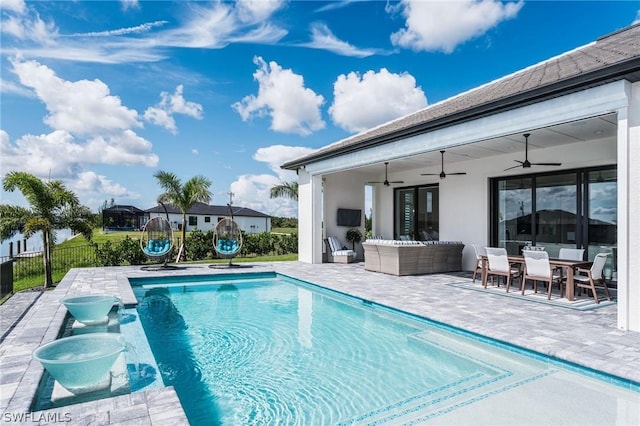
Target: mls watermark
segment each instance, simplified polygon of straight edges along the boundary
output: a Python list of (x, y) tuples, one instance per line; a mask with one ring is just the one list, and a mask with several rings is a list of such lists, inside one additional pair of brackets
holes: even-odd
[(67, 423), (71, 421), (71, 414), (67, 412), (6, 412), (2, 414), (2, 423), (15, 423), (19, 424), (24, 423), (39, 423), (43, 422), (48, 423)]

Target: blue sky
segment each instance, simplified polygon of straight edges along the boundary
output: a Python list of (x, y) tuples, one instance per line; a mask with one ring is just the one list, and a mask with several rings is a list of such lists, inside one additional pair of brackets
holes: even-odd
[[(94, 212), (107, 199), (145, 209), (153, 206), (160, 189), (152, 175), (159, 170), (171, 171), (185, 181), (198, 173), (212, 179), (213, 204), (226, 204), (232, 191), (234, 205), (249, 207), (276, 216), (297, 217), (297, 205), (285, 199), (269, 199), (269, 189), (280, 182), (296, 180), (295, 173), (279, 169), (282, 163), (376, 125), (417, 110), (595, 40), (601, 36), (640, 21), (640, 1), (445, 1), (336, 1), (332, 2), (251, 0), (234, 2), (138, 1), (43, 1), (1, 0), (1, 56), (0, 175), (12, 170), (28, 171), (42, 178), (60, 179)], [(2, 193), (2, 203), (26, 204), (19, 193)]]

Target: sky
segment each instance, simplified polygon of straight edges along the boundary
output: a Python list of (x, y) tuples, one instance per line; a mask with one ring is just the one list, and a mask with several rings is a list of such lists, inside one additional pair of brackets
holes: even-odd
[[(0, 0), (0, 177), (11, 171), (26, 171), (44, 179), (59, 179), (96, 213), (104, 202), (152, 208), (161, 190), (153, 174), (160, 170), (174, 173), (184, 182), (199, 174), (211, 179), (212, 204), (243, 206), (275, 216), (297, 217), (297, 204), (284, 198), (272, 199), (268, 196), (273, 185), (297, 180), (295, 172), (280, 169), (281, 164), (385, 122), (410, 113), (591, 42), (597, 38), (640, 21), (640, 1), (380, 1), (334, 1), (330, 2), (245, 0), (233, 2), (183, 1), (46, 1)], [(1, 204), (28, 205), (19, 192), (1, 192)]]

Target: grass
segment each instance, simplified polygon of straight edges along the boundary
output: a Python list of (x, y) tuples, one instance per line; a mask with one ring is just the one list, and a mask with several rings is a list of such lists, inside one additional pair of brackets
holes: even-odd
[[(136, 241), (140, 239), (141, 231), (122, 231), (106, 233), (99, 229), (94, 229), (93, 242), (103, 244), (109, 241), (116, 244), (128, 237)], [(299, 258), (296, 252), (292, 254), (265, 256), (255, 256), (243, 258), (237, 257), (233, 259), (233, 263), (268, 262), (295, 261)], [(43, 286), (44, 277), (41, 273), (40, 275), (27, 276), (14, 281), (14, 293)], [(56, 247), (65, 248), (70, 248), (83, 246), (87, 246), (87, 241), (83, 236), (79, 235), (71, 239), (58, 244)], [(58, 269), (54, 264), (53, 272), (52, 270), (54, 283), (59, 283), (64, 277), (68, 271), (68, 268)], [(230, 261), (227, 259), (208, 259), (206, 260), (187, 262), (183, 264), (226, 264)], [(271, 232), (286, 233), (294, 233), (298, 231), (294, 228), (276, 228)], [(1, 305), (10, 295), (0, 300)], [(70, 267), (82, 267), (82, 265), (78, 265)]]

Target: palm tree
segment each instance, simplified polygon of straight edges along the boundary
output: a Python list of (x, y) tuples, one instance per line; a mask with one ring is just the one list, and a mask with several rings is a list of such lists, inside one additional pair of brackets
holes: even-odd
[(81, 205), (76, 195), (65, 187), (61, 181), (57, 180), (44, 182), (35, 176), (25, 172), (12, 171), (7, 174), (3, 181), (3, 190), (10, 192), (19, 189), (29, 204), (29, 208), (4, 204), (0, 206), (0, 239), (3, 241), (10, 238), (22, 229), (25, 239), (40, 231), (42, 233), (45, 280), (44, 285), (45, 289), (53, 285), (51, 258), (52, 249), (55, 243), (55, 230), (69, 228), (75, 233), (79, 233), (91, 241), (92, 233), (91, 220), (93, 216), (89, 208)]
[(209, 203), (211, 199), (212, 195), (209, 188), (212, 183), (209, 179), (201, 175), (195, 176), (190, 179), (183, 185), (174, 173), (162, 171), (158, 171), (154, 176), (158, 181), (161, 187), (165, 192), (158, 196), (158, 203), (170, 203), (177, 207), (182, 213), (182, 235), (178, 261), (186, 258), (186, 252), (184, 247), (186, 236), (186, 214), (193, 204), (197, 202)]
[(298, 198), (298, 182), (282, 182), (282, 183), (271, 188), (270, 198), (275, 198), (282, 197), (291, 199), (297, 202)]

